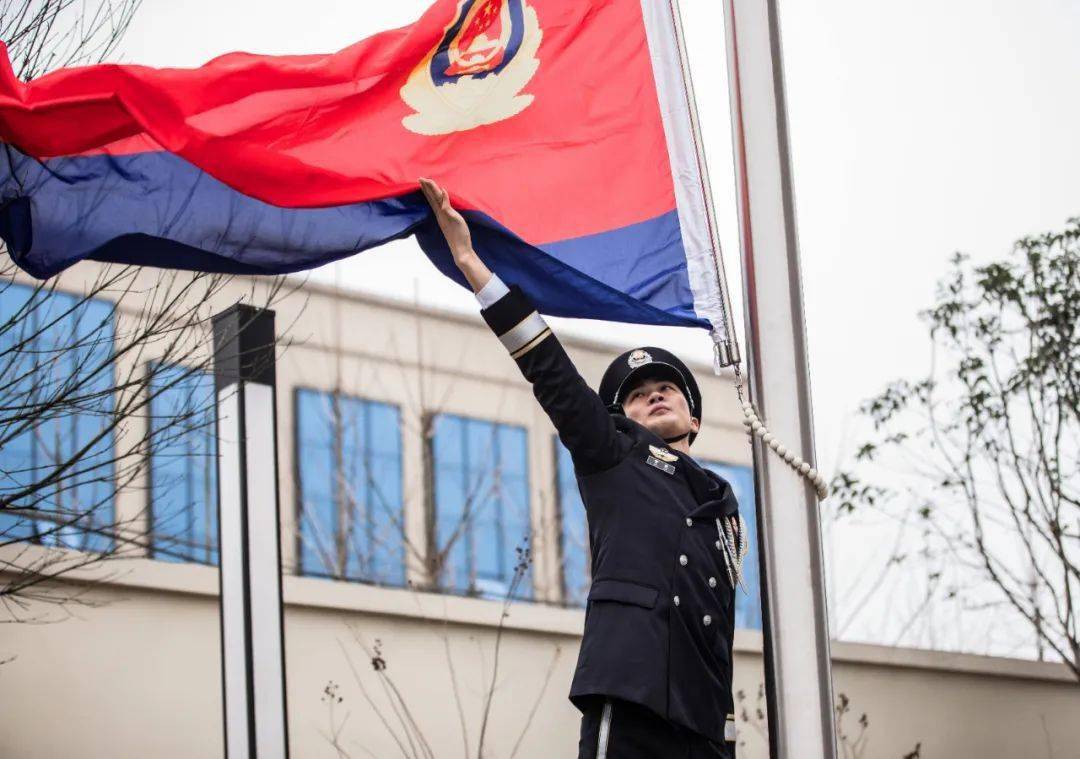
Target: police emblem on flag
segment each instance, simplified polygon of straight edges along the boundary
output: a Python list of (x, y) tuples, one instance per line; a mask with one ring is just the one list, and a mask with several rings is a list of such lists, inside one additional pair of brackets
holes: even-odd
[(533, 95), (520, 93), (537, 71), (539, 64), (536, 54), (543, 36), (535, 10), (524, 0), (459, 0), (456, 13), (436, 47), (417, 65), (400, 91), (401, 98), (416, 112), (403, 117), (402, 123), (409, 131), (424, 135), (438, 135), (467, 130), (504, 120), (518, 114), (533, 102)]

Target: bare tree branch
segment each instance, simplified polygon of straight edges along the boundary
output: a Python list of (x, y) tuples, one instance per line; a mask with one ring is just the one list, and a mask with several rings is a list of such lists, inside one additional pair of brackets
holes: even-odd
[[(1077, 606), (1080, 583), (1080, 321), (1080, 220), (1069, 220), (1064, 230), (1018, 240), (1011, 260), (973, 267), (963, 255), (954, 256), (949, 274), (939, 282), (935, 304), (925, 312), (934, 359), (929, 375), (918, 382), (899, 380), (862, 405), (862, 414), (873, 423), (874, 434), (859, 447), (854, 462), (860, 473), (842, 472), (834, 479), (843, 513), (868, 508), (900, 514), (915, 506), (925, 525), (926, 551), (950, 558), (984, 597), (962, 603), (966, 611), (1010, 608), (1013, 621), (1025, 627), (1038, 657), (1049, 650), (1080, 678), (1080, 635)], [(915, 614), (932, 609), (944, 588), (937, 569)], [(910, 618), (898, 627), (903, 638), (916, 620)], [(899, 461), (909, 462), (904, 473), (889, 465)], [(864, 473), (873, 471), (878, 482), (870, 483)], [(945, 599), (958, 599), (960, 594), (952, 588)]]
[[(149, 547), (158, 555), (192, 559), (190, 547), (149, 501), (134, 513), (117, 514), (120, 494), (147, 491), (151, 462), (162, 463), (175, 443), (212, 437), (214, 395), (208, 382), (205, 392), (190, 381), (212, 374), (211, 316), (233, 302), (226, 289), (234, 281), (226, 275), (161, 272), (148, 277), (135, 267), (104, 266), (80, 291), (60, 292), (54, 282), (26, 284), (18, 280), (13, 263), (0, 266), (0, 365), (7, 381), (0, 388), (0, 550), (6, 549), (0, 562), (0, 621), (37, 621), (67, 616), (76, 607), (97, 604), (85, 572), (111, 559), (145, 555)], [(283, 280), (267, 280), (260, 296), (254, 290), (239, 297), (272, 305), (282, 293)], [(155, 478), (161, 493), (170, 485), (159, 471)], [(181, 512), (196, 505), (180, 504)], [(212, 524), (209, 512), (202, 521)]]

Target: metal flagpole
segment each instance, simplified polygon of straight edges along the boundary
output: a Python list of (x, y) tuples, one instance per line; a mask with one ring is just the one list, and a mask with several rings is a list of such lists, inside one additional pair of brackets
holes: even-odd
[[(751, 397), (776, 438), (797, 443), (791, 448), (812, 466), (814, 455), (811, 403), (778, 16), (777, 0), (725, 0), (729, 81), (743, 263), (747, 351)], [(753, 436), (759, 531), (770, 754), (773, 759), (836, 758), (831, 665), (818, 504), (813, 488), (780, 458), (767, 456), (768, 447), (761, 436)]]
[(225, 755), (231, 759), (285, 759), (288, 755), (283, 632), (275, 402), (274, 312), (239, 304), (213, 317), (217, 408), (220, 599)]

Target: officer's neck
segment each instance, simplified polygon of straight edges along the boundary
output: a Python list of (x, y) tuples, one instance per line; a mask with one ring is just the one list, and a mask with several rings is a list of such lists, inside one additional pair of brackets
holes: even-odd
[(666, 441), (669, 448), (687, 455), (690, 455), (690, 448), (689, 437), (688, 435), (676, 440), (670, 440)]
[(681, 453), (685, 453), (688, 457), (690, 454), (690, 438), (685, 436), (682, 440), (667, 444), (668, 447)]

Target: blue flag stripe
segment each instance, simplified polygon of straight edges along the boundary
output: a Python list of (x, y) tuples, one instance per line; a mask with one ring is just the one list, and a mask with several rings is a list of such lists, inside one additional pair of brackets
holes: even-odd
[[(419, 191), (383, 200), (326, 208), (279, 208), (245, 196), (170, 152), (151, 152), (120, 156), (97, 155), (39, 161), (4, 146), (10, 165), (0, 207), (0, 233), (16, 263), (37, 278), (51, 277), (81, 259), (226, 273), (277, 274), (310, 269), (414, 232), (423, 249), (443, 273), (465, 285)], [(536, 247), (525, 242), (488, 215), (467, 211), (477, 248), (504, 280), (522, 285), (545, 314), (680, 326), (709, 326), (694, 311), (677, 215), (674, 211), (628, 227)]]

